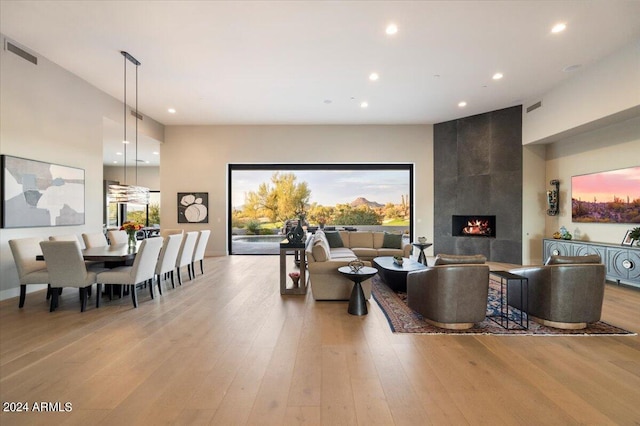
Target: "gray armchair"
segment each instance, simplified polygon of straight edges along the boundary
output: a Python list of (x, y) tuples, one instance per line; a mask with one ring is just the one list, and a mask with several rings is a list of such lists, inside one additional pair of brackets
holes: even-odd
[(410, 272), (407, 277), (407, 302), (409, 307), (422, 315), (427, 322), (440, 328), (453, 329), (467, 329), (473, 327), (474, 323), (482, 322), (486, 316), (489, 282), (489, 266), (482, 264), (449, 264), (430, 267), (424, 270)]
[[(587, 327), (587, 323), (600, 321), (604, 293), (605, 275), (605, 265), (598, 263), (576, 263), (570, 264), (562, 263), (566, 258), (547, 265), (526, 267), (510, 270), (511, 272), (528, 278), (528, 312), (532, 320), (548, 326), (565, 329), (579, 329)], [(508, 304), (521, 310), (520, 301), (520, 287), (516, 285), (510, 286), (508, 293)], [(600, 257), (592, 259), (596, 262)]]

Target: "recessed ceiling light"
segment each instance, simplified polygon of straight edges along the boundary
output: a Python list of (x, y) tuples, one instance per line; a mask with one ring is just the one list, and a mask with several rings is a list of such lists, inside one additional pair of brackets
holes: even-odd
[(151, 162), (147, 160), (146, 161), (145, 159), (145, 163), (148, 164)]
[(168, 111), (169, 113), (174, 114), (176, 113), (176, 110), (173, 108), (169, 108)]
[(495, 73), (492, 78), (495, 80), (498, 80), (503, 78), (503, 74), (498, 72), (499, 73)]
[(438, 74), (434, 74), (433, 76), (434, 78), (438, 78), (441, 76)]
[(462, 101), (458, 103), (458, 106), (460, 107), (464, 107), (468, 104), (464, 101)]
[(159, 152), (155, 151), (154, 150), (153, 155), (159, 155)]
[(113, 161), (114, 164), (117, 164), (119, 162), (117, 161)]
[(332, 100), (330, 99), (325, 99), (323, 102), (326, 104), (331, 104), (332, 102)]
[(558, 24), (554, 25), (551, 31), (553, 33), (559, 33), (565, 30), (566, 28), (566, 23), (556, 23)]
[(389, 35), (393, 35), (397, 33), (398, 29), (397, 25), (392, 23), (386, 27), (385, 33)]
[(361, 102), (360, 107), (362, 108), (366, 108), (368, 107), (368, 103), (366, 102)]
[(129, 141), (125, 140), (124, 139), (122, 143), (125, 144), (129, 144)]
[(379, 79), (379, 75), (376, 73), (374, 72), (369, 75), (369, 79), (372, 81), (377, 81)]
[(116, 155), (123, 155), (122, 152), (116, 152)]

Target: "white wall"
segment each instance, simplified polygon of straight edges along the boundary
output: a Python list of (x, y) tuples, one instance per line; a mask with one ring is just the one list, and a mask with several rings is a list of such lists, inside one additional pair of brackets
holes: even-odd
[(547, 147), (546, 162), (546, 180), (560, 179), (560, 215), (546, 217), (545, 237), (549, 238), (563, 225), (573, 234), (578, 229), (582, 240), (619, 244), (623, 240), (626, 230), (635, 227), (631, 224), (623, 224), (573, 223), (571, 216), (571, 176), (635, 166), (640, 166), (640, 116), (630, 120), (593, 131), (562, 140)]
[[(103, 132), (103, 121), (105, 117), (116, 122), (122, 122), (122, 103), (34, 52), (38, 59), (37, 66), (10, 52), (0, 49), (0, 153), (81, 168), (85, 169), (85, 225), (77, 226), (0, 229), (0, 300), (18, 295), (19, 283), (16, 269), (8, 244), (9, 239), (28, 237), (38, 237), (44, 239), (57, 234), (78, 234), (102, 230)], [(140, 131), (156, 138), (163, 136), (163, 126), (145, 116), (145, 123)], [(35, 286), (28, 286), (28, 291), (38, 290)]]
[[(415, 193), (414, 198), (416, 235), (423, 235), (432, 241), (433, 235), (433, 127), (429, 125), (403, 126), (311, 126), (168, 126), (165, 130), (165, 140), (161, 147), (161, 186), (162, 190), (161, 217), (162, 226), (172, 228), (177, 227), (189, 230), (212, 229), (212, 235), (207, 248), (207, 255), (223, 255), (227, 253), (227, 177), (228, 163), (414, 163)], [(177, 224), (176, 192), (209, 192), (209, 224)]]
[[(523, 115), (523, 145), (538, 142), (550, 142), (559, 140), (558, 136), (564, 133), (571, 134), (582, 128), (590, 130), (594, 127), (592, 124), (611, 116), (611, 123), (618, 114), (626, 118), (630, 118), (624, 111), (634, 111), (640, 104), (640, 42), (637, 41), (595, 64), (576, 71), (560, 85), (547, 93), (535, 98), (527, 100), (524, 104)], [(525, 108), (541, 99), (542, 107), (527, 113)]]
[(524, 265), (534, 265), (542, 263), (542, 240), (545, 236), (546, 198), (545, 194), (547, 182), (545, 171), (546, 145), (530, 145), (523, 147), (523, 167), (522, 232), (522, 261)]

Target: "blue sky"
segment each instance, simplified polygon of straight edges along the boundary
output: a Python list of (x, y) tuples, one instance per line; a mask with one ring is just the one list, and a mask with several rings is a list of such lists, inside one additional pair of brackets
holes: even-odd
[[(321, 205), (332, 206), (338, 203), (349, 203), (359, 197), (363, 197), (370, 201), (374, 201), (383, 204), (390, 202), (398, 205), (401, 201), (401, 195), (409, 195), (409, 171), (405, 170), (312, 170), (308, 171), (282, 171), (286, 173), (294, 173), (297, 177), (297, 182), (306, 182), (311, 190), (311, 203), (315, 202)], [(247, 192), (256, 191), (260, 183), (271, 181), (273, 170), (233, 170), (232, 175), (232, 201), (233, 207), (241, 207), (244, 203), (244, 197)]]

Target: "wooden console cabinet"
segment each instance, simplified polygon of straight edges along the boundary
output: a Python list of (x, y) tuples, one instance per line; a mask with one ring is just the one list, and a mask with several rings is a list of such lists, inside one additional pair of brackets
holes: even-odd
[(640, 247), (622, 246), (621, 245), (573, 240), (543, 239), (543, 259), (547, 259), (550, 255), (578, 256), (592, 254), (599, 254), (606, 267), (606, 278), (619, 284), (622, 283), (640, 288)]

